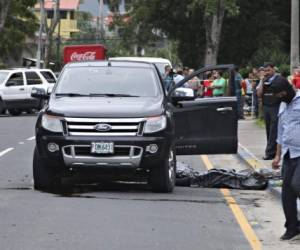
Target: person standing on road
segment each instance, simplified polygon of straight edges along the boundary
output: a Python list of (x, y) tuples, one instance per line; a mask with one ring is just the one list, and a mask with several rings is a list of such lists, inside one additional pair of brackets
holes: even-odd
[(206, 76), (208, 78), (203, 81), (203, 97), (211, 97), (213, 96), (213, 92), (211, 87), (214, 80), (212, 73), (213, 72), (208, 72)]
[(285, 82), (275, 89), (275, 96), (282, 102), (279, 111), (278, 135), (277, 140), (277, 149), (276, 156), (272, 163), (273, 169), (279, 169), (279, 165), (281, 158), (283, 158), (282, 171), (283, 182), (282, 189), (282, 200), (283, 208), (286, 220), (285, 224), (286, 232), (281, 236), (281, 240), (288, 240), (300, 234), (299, 225), (300, 227), (300, 222), (298, 218), (297, 205), (297, 200), (300, 196), (300, 91), (296, 93), (291, 84)]
[(274, 86), (277, 86), (279, 84), (289, 84), (288, 80), (276, 73), (275, 68), (273, 64), (269, 63), (264, 65), (265, 77), (260, 83), (257, 89), (257, 93), (258, 97), (262, 99), (264, 118), (266, 127), (267, 140), (267, 144), (265, 152), (264, 160), (271, 160), (275, 158), (276, 152), (276, 144), (278, 121), (278, 114), (280, 102), (274, 94)]
[(235, 67), (235, 73), (234, 71), (235, 77), (235, 92), (237, 99), (237, 103), (238, 115), (239, 119), (244, 119), (243, 104), (242, 87), (242, 81), (243, 79), (240, 73), (239, 72), (239, 68), (237, 67)]
[(300, 89), (300, 69), (298, 68), (297, 67), (294, 71), (293, 77), (292, 79), (292, 83), (296, 89)]
[(163, 80), (164, 86), (167, 91), (169, 91), (173, 85), (174, 80), (173, 78), (174, 76), (173, 71), (170, 65), (166, 65), (165, 68), (165, 72), (163, 76)]
[[(183, 72), (182, 68), (178, 67), (176, 70), (176, 74), (174, 76), (174, 83), (176, 84), (178, 83), (185, 78), (183, 74)], [(188, 83), (186, 83), (188, 82), (184, 83), (182, 87), (188, 88), (190, 87)]]
[(217, 70), (214, 74), (214, 77), (215, 79), (212, 84), (211, 89), (213, 89), (213, 96), (216, 97), (220, 97), (224, 96), (225, 93), (226, 81), (222, 76), (222, 73), (218, 71)]
[(264, 73), (263, 72), (263, 68), (259, 68), (259, 69), (254, 68), (252, 69), (253, 77), (252, 84), (252, 88), (253, 94), (252, 92), (253, 98), (253, 104), (255, 117), (256, 119), (259, 118), (259, 100), (257, 94), (256, 89), (259, 84), (260, 80), (260, 74)]

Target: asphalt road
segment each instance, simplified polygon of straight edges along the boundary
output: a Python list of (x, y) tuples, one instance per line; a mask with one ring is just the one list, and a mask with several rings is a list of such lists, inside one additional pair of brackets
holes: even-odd
[[(82, 187), (75, 189), (73, 194), (63, 195), (39, 192), (32, 189), (32, 158), (35, 142), (33, 138), (34, 132), (35, 116), (31, 116), (9, 117), (0, 116), (0, 249), (16, 250), (67, 249), (135, 250), (158, 249), (187, 250), (191, 249), (216, 250), (220, 249), (231, 250), (241, 250), (252, 249), (227, 202), (221, 192), (217, 189), (208, 189), (176, 187), (173, 194), (158, 194), (150, 192), (144, 185), (116, 185), (104, 188), (98, 187)], [(199, 156), (187, 156), (178, 159), (189, 163), (197, 170), (206, 170), (203, 162)]]

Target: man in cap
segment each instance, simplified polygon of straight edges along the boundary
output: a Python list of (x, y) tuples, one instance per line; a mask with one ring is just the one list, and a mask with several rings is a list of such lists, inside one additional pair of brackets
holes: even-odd
[(276, 156), (272, 163), (273, 169), (279, 169), (279, 165), (281, 158), (283, 159), (282, 170), (283, 183), (282, 188), (282, 200), (283, 208), (286, 220), (285, 224), (286, 232), (281, 236), (281, 240), (289, 240), (300, 234), (299, 228), (300, 224), (297, 215), (298, 215), (297, 208), (297, 200), (300, 196), (300, 91), (296, 93), (291, 84), (284, 82), (282, 83), (274, 84), (273, 89), (275, 97), (282, 102), (280, 106), (279, 113), (277, 148)]

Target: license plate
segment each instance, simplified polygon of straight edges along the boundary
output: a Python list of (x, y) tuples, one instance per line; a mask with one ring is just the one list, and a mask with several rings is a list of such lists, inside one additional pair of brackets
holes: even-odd
[(98, 154), (113, 154), (114, 152), (114, 143), (112, 142), (92, 142), (91, 145), (91, 153)]

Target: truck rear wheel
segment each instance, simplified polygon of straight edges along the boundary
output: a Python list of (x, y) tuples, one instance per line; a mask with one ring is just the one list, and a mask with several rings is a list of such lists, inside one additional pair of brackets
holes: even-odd
[(151, 187), (154, 192), (158, 192), (165, 193), (172, 192), (174, 188), (176, 179), (176, 157), (175, 152), (173, 148), (170, 148), (169, 155), (167, 159), (163, 160), (161, 164), (163, 165), (152, 169), (149, 180)]
[(9, 109), (9, 113), (14, 116), (18, 116), (23, 112), (19, 109), (14, 109), (16, 108), (12, 109)]
[(0, 114), (4, 114), (6, 110), (5, 109), (3, 101), (2, 101), (0, 97)]
[(40, 156), (36, 148), (35, 148), (34, 152), (33, 163), (33, 170), (34, 188), (38, 190), (47, 190), (51, 191), (56, 190), (61, 187), (61, 179), (57, 172), (58, 172), (54, 167), (48, 165), (44, 159), (40, 157)]

